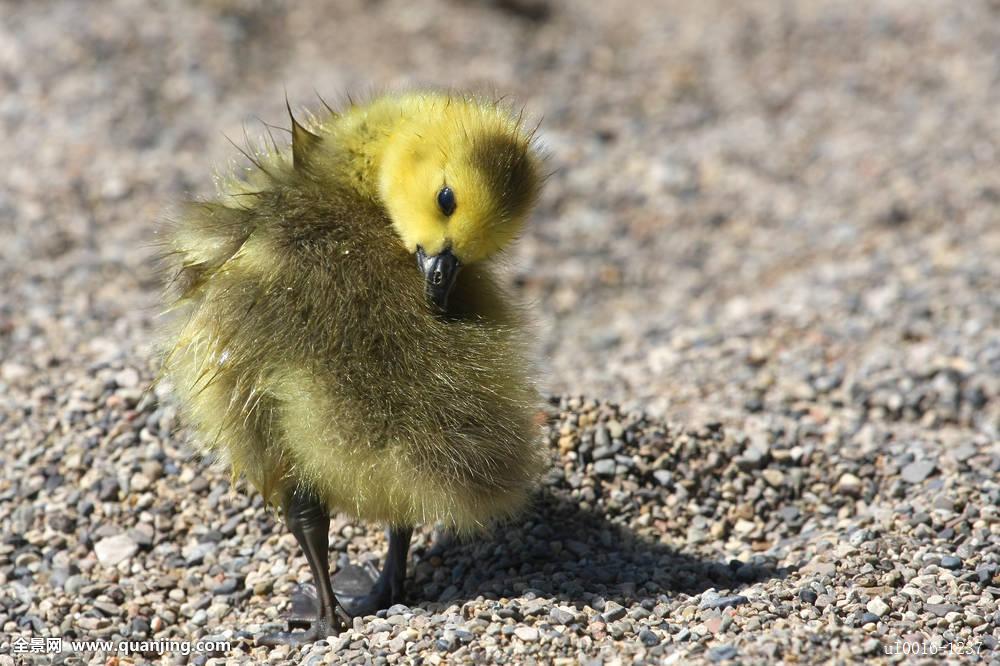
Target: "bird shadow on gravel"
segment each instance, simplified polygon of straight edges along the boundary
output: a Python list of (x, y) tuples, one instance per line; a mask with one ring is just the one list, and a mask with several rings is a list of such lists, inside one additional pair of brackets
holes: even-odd
[(626, 606), (647, 601), (655, 602), (659, 596), (678, 592), (694, 595), (711, 588), (735, 590), (742, 586), (781, 575), (774, 568), (735, 561), (729, 564), (686, 554), (645, 536), (545, 489), (536, 499), (532, 508), (518, 520), (499, 526), (483, 537), (462, 539), (441, 533), (426, 550), (415, 549), (413, 575), (408, 581), (411, 600), (459, 603), (482, 596), (488, 599), (552, 597), (569, 604), (587, 604), (599, 609), (603, 601), (614, 601)]

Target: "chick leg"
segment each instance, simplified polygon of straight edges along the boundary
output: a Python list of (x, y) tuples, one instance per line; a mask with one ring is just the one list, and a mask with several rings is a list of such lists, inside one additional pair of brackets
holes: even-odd
[(332, 590), (328, 558), (329, 536), (329, 513), (327, 508), (310, 494), (295, 490), (286, 505), (286, 522), (306, 556), (318, 592), (318, 614), (304, 632), (279, 632), (262, 637), (257, 643), (272, 646), (282, 644), (297, 645), (311, 643), (337, 633), (346, 627), (349, 619)]
[(346, 604), (346, 611), (353, 617), (372, 615), (378, 610), (386, 608), (402, 601), (408, 554), (412, 533), (412, 527), (393, 527), (388, 530), (389, 542), (385, 563), (370, 592), (366, 595)]

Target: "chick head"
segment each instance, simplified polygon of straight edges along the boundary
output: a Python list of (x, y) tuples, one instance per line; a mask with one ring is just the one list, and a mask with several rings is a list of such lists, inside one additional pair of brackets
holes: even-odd
[(442, 310), (461, 266), (484, 261), (509, 245), (520, 232), (540, 190), (542, 178), (531, 136), (524, 132), (519, 122), (496, 105), (449, 99), (408, 125), (389, 141), (380, 167), (379, 182), (380, 195), (395, 228), (407, 249), (416, 255), (418, 266), (426, 278), (428, 295)]

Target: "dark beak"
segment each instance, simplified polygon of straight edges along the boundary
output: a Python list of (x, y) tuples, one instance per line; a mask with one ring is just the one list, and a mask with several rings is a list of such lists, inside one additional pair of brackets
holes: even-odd
[(443, 312), (446, 312), (448, 298), (454, 286), (461, 265), (449, 248), (436, 255), (427, 256), (422, 248), (418, 246), (416, 255), (418, 266), (425, 278), (425, 292), (433, 304)]

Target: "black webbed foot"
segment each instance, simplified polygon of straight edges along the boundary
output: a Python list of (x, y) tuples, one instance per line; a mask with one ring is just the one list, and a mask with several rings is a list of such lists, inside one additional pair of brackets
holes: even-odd
[[(348, 626), (346, 617), (336, 617), (334, 623), (326, 619), (317, 618), (312, 621), (304, 631), (277, 632), (261, 636), (257, 640), (257, 644), (270, 647), (280, 645), (299, 646), (313, 643), (325, 639), (329, 636), (338, 634)], [(289, 628), (293, 627), (289, 622)]]
[[(292, 595), (292, 604), (285, 618), (289, 631), (293, 629), (308, 629), (316, 618), (316, 610), (319, 606), (319, 597), (316, 593), (316, 586), (310, 583), (304, 583), (296, 587)], [(343, 605), (339, 592), (333, 587), (338, 600)]]
[(334, 578), (333, 584), (338, 597), (348, 614), (353, 617), (362, 617), (375, 614), (379, 610), (385, 608), (402, 601), (400, 593), (399, 598), (393, 598), (391, 586), (385, 584), (382, 577), (375, 578), (362, 566), (352, 565), (341, 570)]
[[(307, 644), (335, 635), (351, 626), (352, 618), (343, 608), (343, 604), (334, 610), (336, 621), (332, 623), (325, 619), (319, 619), (316, 612), (320, 605), (315, 586), (307, 583), (298, 587), (292, 597), (290, 610), (286, 619), (288, 631), (266, 634), (258, 639), (258, 644), (267, 646), (286, 645), (295, 646)], [(293, 631), (299, 628), (306, 631)]]
[(319, 602), (315, 586), (307, 583), (298, 586), (292, 596), (290, 609), (286, 616), (286, 620), (289, 630), (298, 629), (307, 629), (317, 617), (317, 610)]
[(389, 533), (389, 546), (384, 565), (376, 580), (363, 566), (352, 565), (341, 570), (334, 579), (337, 595), (348, 614), (355, 618), (373, 615), (378, 611), (404, 601), (404, 583), (406, 571), (406, 561), (412, 532), (412, 528), (390, 528)]

